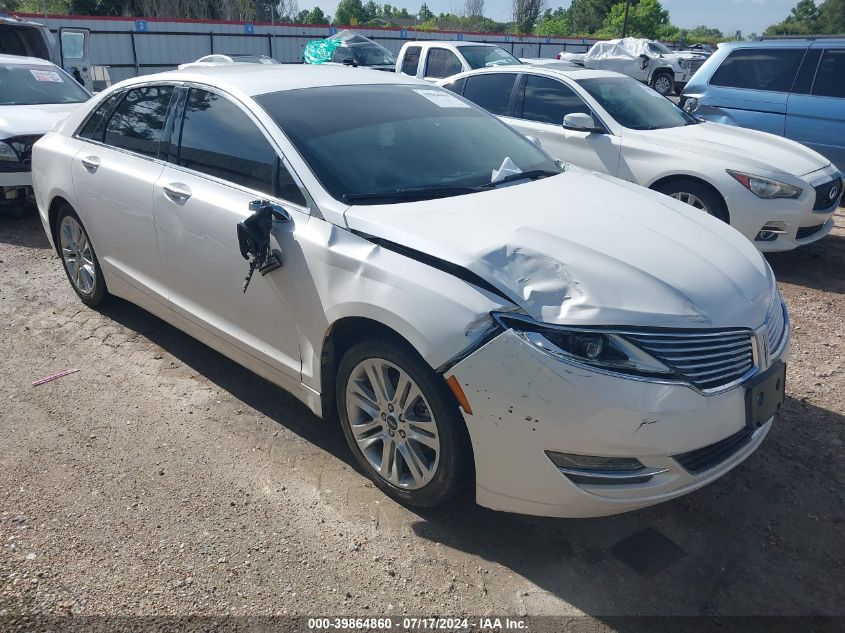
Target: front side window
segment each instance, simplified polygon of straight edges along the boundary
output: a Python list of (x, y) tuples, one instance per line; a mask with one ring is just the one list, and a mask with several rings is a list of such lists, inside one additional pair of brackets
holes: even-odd
[(829, 49), (824, 51), (818, 68), (813, 86), (812, 94), (814, 95), (838, 98), (845, 98), (845, 49)]
[(254, 122), (236, 105), (220, 95), (197, 89), (191, 89), (186, 105), (176, 162), (181, 166), (225, 180), (234, 184), (288, 200), (305, 207), (305, 199), (292, 177), (282, 164), (276, 152)]
[(561, 125), (565, 116), (572, 113), (582, 113), (591, 114), (590, 110), (578, 95), (570, 88), (559, 81), (545, 77), (529, 75), (526, 80), (522, 118), (537, 122)]
[(748, 49), (743, 48), (734, 51), (726, 58), (710, 80), (710, 85), (778, 92), (790, 92), (798, 67), (804, 55), (804, 49), (795, 48), (779, 49), (770, 48)]
[(426, 77), (431, 78), (445, 78), (462, 71), (462, 63), (453, 52), (447, 49), (441, 48), (432, 48), (428, 51), (426, 66)]
[(330, 195), (338, 200), (363, 204), (377, 203), (379, 197), (388, 203), (394, 193), (419, 193), (420, 197), (437, 197), (444, 188), (453, 191), (489, 185), (492, 171), (499, 169), (507, 157), (523, 172), (537, 170), (560, 173), (558, 165), (535, 145), (497, 119), (449, 92), (433, 86), (373, 85), (334, 86), (282, 91), (261, 95), (255, 98), (281, 128)]
[(336, 63), (343, 63), (346, 59), (350, 60), (354, 59), (352, 52), (348, 47), (337, 47), (333, 54), (332, 61)]
[(464, 97), (472, 101), (492, 114), (507, 116), (509, 112), (509, 104), (515, 81), (518, 75), (514, 73), (492, 73), (468, 77), (464, 91)]
[(0, 105), (26, 105), (80, 103), (88, 100), (89, 94), (75, 80), (57, 67), (50, 64), (0, 64)]
[(364, 66), (394, 65), (396, 60), (392, 53), (384, 47), (371, 43), (366, 44), (357, 44), (352, 46), (351, 50), (354, 55), (356, 62)]
[(421, 47), (417, 46), (411, 46), (406, 49), (403, 59), (401, 71), (404, 74), (412, 76), (416, 76), (418, 68), (419, 60), (421, 51)]
[(174, 90), (173, 86), (149, 86), (130, 90), (114, 111), (106, 126), (103, 142), (109, 145), (135, 152), (148, 157), (157, 157), (159, 145), (171, 96)]
[(109, 115), (116, 104), (125, 94), (122, 90), (112, 94), (108, 97), (91, 113), (86, 121), (80, 129), (78, 135), (82, 138), (98, 141), (102, 141), (105, 128), (105, 123)]
[(604, 77), (577, 80), (578, 84), (591, 96), (623, 127), (638, 130), (662, 129), (695, 124), (699, 122), (679, 108), (670, 101), (645, 85), (629, 77)]
[(490, 46), (462, 46), (460, 50), (470, 67), (473, 69), (505, 65), (521, 65), (520, 61), (510, 53), (500, 47)]

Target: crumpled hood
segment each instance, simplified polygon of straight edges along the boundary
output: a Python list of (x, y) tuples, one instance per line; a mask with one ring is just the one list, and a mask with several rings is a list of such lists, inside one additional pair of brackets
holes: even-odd
[(69, 114), (82, 105), (82, 103), (70, 103), (68, 104), (15, 105), (6, 105), (0, 106), (0, 140), (14, 136), (44, 134), (52, 129), (55, 123), (66, 118)]
[(785, 138), (754, 130), (708, 122), (698, 124), (665, 129), (640, 131), (641, 138), (651, 144), (717, 159), (726, 164), (746, 169), (770, 171), (802, 176), (818, 170), (830, 164), (829, 160), (803, 145)]
[(346, 213), (349, 228), (411, 248), (461, 266), (490, 282), (534, 318), (549, 323), (595, 325), (685, 327), (759, 327), (763, 322), (773, 294), (774, 277), (768, 264), (748, 240), (729, 226), (686, 205), (646, 189), (606, 176), (577, 169), (558, 176), (471, 195), (403, 204), (350, 207)]

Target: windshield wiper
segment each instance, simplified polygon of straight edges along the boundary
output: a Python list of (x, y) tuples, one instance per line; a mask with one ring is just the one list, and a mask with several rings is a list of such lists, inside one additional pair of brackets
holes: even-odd
[(484, 190), (484, 187), (464, 187), (446, 186), (444, 187), (425, 187), (407, 188), (381, 192), (363, 193), (353, 193), (343, 194), (342, 199), (347, 203), (373, 201), (408, 200), (422, 200), (464, 195)]
[(483, 186), (483, 188), (494, 188), (502, 184), (525, 179), (535, 180), (560, 174), (563, 171), (557, 171), (541, 169), (532, 170), (511, 174), (501, 179)]

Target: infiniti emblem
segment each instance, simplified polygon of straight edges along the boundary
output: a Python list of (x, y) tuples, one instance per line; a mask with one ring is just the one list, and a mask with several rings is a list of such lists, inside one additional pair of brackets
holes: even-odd
[(834, 186), (829, 192), (828, 197), (831, 202), (835, 200), (839, 193), (839, 191), (838, 187)]

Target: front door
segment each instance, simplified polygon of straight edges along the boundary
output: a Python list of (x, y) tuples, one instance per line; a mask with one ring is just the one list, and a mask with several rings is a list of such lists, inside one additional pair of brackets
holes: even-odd
[(87, 29), (62, 27), (59, 32), (60, 43), (61, 63), (62, 68), (88, 89), (92, 89), (89, 54), (90, 31)]
[[(291, 260), (299, 256), (294, 234), (309, 222), (304, 196), (258, 123), (238, 104), (221, 94), (191, 87), (186, 100), (182, 125), (176, 125), (169, 160), (154, 188), (153, 196), (163, 272), (174, 311), (200, 328), (298, 382), (301, 370), (297, 320), (291, 304), (295, 265)], [(248, 267), (239, 250), (235, 226), (250, 215), (249, 204), (256, 199), (269, 199), (288, 209), (293, 222), (276, 226), (270, 244), (282, 253), (283, 266), (263, 277), (256, 272), (245, 294), (242, 289)]]

